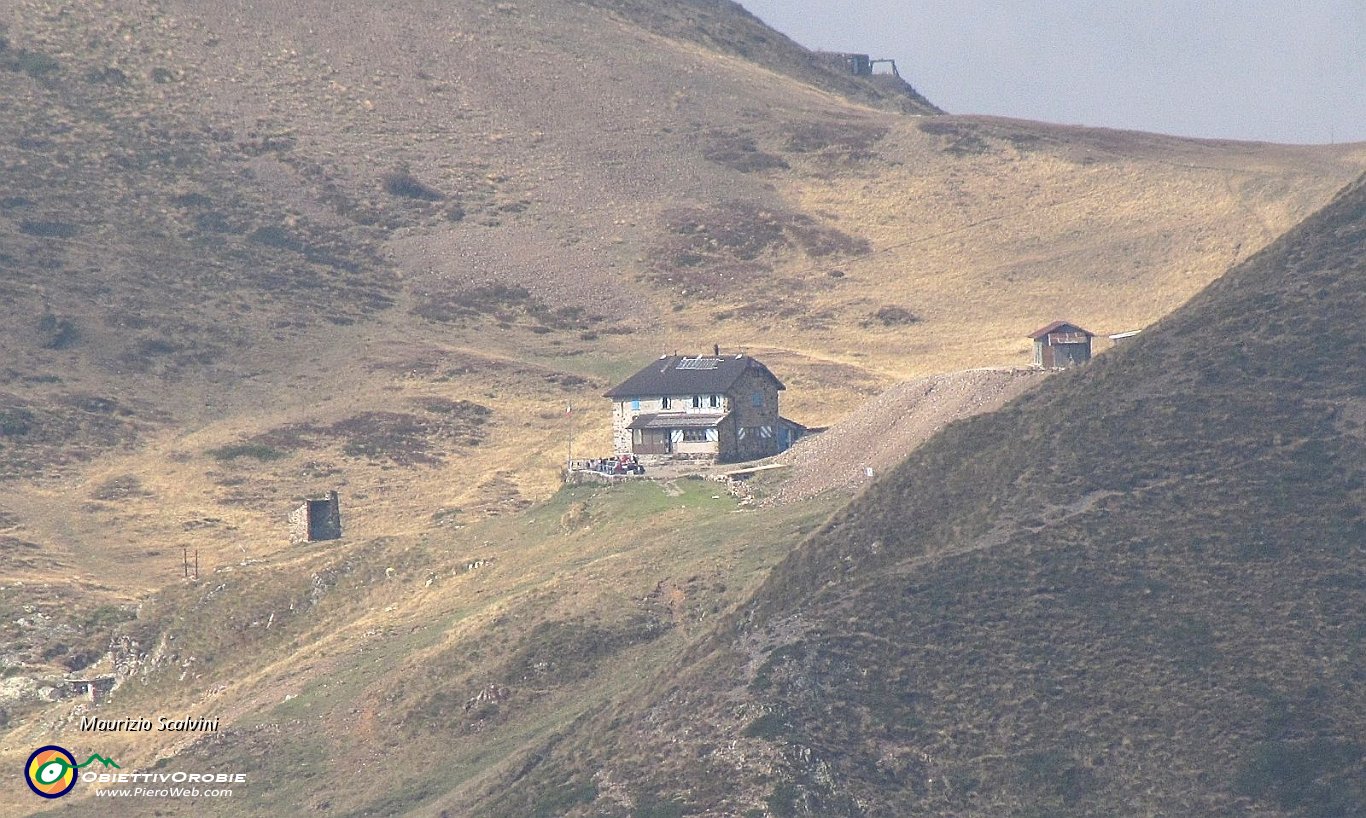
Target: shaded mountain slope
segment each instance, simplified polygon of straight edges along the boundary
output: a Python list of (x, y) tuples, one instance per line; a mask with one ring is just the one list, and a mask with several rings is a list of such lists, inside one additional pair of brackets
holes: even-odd
[[(520, 814), (539, 797), (576, 785), (629, 793), (635, 804), (670, 804), (690, 815), (1081, 815), (1157, 813), (1215, 815), (1350, 816), (1363, 814), (1363, 634), (1366, 442), (1366, 178), (1301, 225), (1225, 277), (1130, 346), (1050, 381), (1000, 411), (952, 426), (863, 493), (782, 564), (728, 634), (681, 666), (678, 679), (661, 682), (648, 704), (580, 729), (573, 744), (517, 782), (500, 787), (501, 814)], [(632, 814), (601, 799), (571, 814)]]

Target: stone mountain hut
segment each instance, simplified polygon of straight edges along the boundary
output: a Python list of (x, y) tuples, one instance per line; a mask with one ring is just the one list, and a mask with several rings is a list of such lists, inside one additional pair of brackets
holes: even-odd
[(1034, 341), (1034, 351), (1033, 362), (1035, 366), (1050, 369), (1066, 368), (1090, 361), (1094, 334), (1074, 324), (1063, 321), (1056, 321), (1036, 331), (1029, 336)]
[(708, 460), (728, 462), (758, 459), (784, 451), (805, 432), (804, 426), (779, 415), (778, 393), (786, 388), (762, 362), (743, 354), (720, 355), (718, 349), (713, 356), (662, 356), (604, 395), (613, 401), (613, 440), (616, 454), (634, 454), (649, 464), (672, 460)]

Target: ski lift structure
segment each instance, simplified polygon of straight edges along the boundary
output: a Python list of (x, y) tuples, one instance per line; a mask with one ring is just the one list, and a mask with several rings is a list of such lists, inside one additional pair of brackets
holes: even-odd
[[(871, 58), (869, 54), (836, 52), (820, 52), (821, 56), (833, 62), (838, 62), (852, 74), (856, 76), (872, 76), (879, 73), (889, 73), (893, 76), (901, 78), (894, 59), (885, 58)], [(876, 68), (880, 65), (888, 65), (889, 71), (881, 72)]]

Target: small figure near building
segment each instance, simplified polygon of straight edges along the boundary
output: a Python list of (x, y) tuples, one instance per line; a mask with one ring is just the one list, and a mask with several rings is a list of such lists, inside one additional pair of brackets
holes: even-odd
[(1092, 351), (1092, 340), (1094, 334), (1074, 324), (1063, 321), (1056, 321), (1036, 331), (1029, 336), (1034, 342), (1034, 365), (1046, 369), (1062, 369), (1082, 364), (1090, 360)]
[(288, 518), (290, 529), (290, 544), (299, 544), (319, 541), (341, 539), (342, 531), (339, 508), (339, 494), (333, 489), (326, 498), (305, 500), (303, 504), (290, 513)]

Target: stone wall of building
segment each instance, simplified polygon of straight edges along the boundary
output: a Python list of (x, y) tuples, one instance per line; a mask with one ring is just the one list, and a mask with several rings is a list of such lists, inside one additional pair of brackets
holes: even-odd
[(723, 449), (723, 459), (739, 461), (757, 459), (777, 453), (780, 449), (777, 437), (777, 429), (779, 422), (778, 389), (770, 379), (755, 371), (751, 371), (739, 380), (732, 391), (733, 403), (732, 419), (735, 431), (734, 449)]
[(306, 502), (288, 514), (289, 541), (292, 546), (309, 542), (309, 510), (308, 503)]

